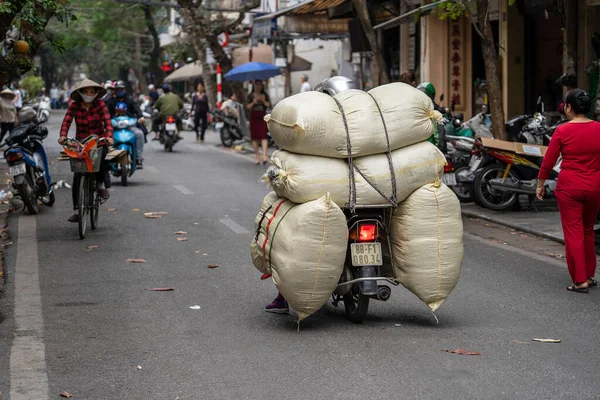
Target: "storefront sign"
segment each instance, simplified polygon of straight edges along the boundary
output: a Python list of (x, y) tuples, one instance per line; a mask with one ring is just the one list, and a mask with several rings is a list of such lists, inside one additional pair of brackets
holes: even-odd
[(449, 28), (450, 29), (449, 58), (450, 92), (451, 93), (450, 100), (455, 106), (456, 110), (465, 111), (467, 101), (466, 90), (466, 83), (465, 79), (466, 75), (465, 64), (466, 66), (465, 41), (465, 27), (462, 19), (450, 21)]
[(278, 28), (277, 20), (278, 19), (274, 18), (270, 20), (264, 20), (254, 21), (252, 32), (252, 38), (257, 39), (263, 39), (267, 38), (268, 39), (272, 38), (273, 34)]

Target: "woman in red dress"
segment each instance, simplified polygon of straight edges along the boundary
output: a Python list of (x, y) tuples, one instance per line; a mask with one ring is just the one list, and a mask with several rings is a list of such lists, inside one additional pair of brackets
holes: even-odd
[(567, 290), (579, 293), (589, 293), (589, 287), (597, 286), (597, 282), (594, 278), (596, 267), (596, 258), (594, 238), (594, 225), (600, 206), (600, 123), (590, 120), (586, 116), (590, 110), (592, 102), (591, 96), (582, 90), (576, 89), (569, 92), (566, 97), (564, 111), (570, 122), (558, 127), (553, 135), (546, 153), (538, 176), (537, 197), (542, 201), (544, 194), (544, 184), (558, 158), (562, 154), (562, 163), (555, 194), (558, 203), (565, 240), (566, 256), (568, 267), (573, 283)]
[(249, 116), (250, 126), (250, 136), (252, 140), (255, 153), (255, 159), (256, 165), (260, 165), (259, 141), (262, 148), (262, 154), (263, 164), (267, 164), (268, 160), (267, 154), (268, 144), (268, 130), (266, 122), (264, 120), (267, 108), (271, 107), (270, 99), (268, 95), (264, 90), (263, 83), (260, 79), (254, 82), (254, 91), (249, 95), (247, 108), (250, 112)]

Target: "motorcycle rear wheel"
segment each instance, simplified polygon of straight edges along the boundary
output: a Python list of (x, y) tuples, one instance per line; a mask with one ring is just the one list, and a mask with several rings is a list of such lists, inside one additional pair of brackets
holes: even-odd
[(349, 320), (355, 323), (362, 323), (366, 316), (368, 311), (369, 304), (370, 298), (360, 293), (359, 285), (354, 285), (350, 292), (343, 296), (344, 306), (345, 304), (346, 315)]
[(36, 215), (39, 211), (39, 205), (37, 197), (35, 193), (33, 183), (28, 173), (24, 176), (24, 181), (21, 185), (17, 185), (17, 189), (25, 206), (31, 215)]
[[(463, 185), (464, 184), (457, 183), (457, 185), (451, 186), (452, 191), (453, 191), (461, 203), (469, 203), (473, 201), (473, 195), (474, 195), (472, 187)], [(454, 172), (456, 176), (458, 176), (458, 172), (462, 170), (467, 170), (471, 169), (467, 166), (460, 166)]]
[(129, 164), (124, 164), (122, 165), (121, 166), (121, 182), (122, 186), (127, 186), (128, 184), (128, 178), (129, 168)]
[[(505, 169), (505, 165), (497, 164), (493, 164), (484, 168), (478, 175), (474, 184), (474, 197), (476, 204), (480, 205), (492, 211), (503, 211), (511, 208), (519, 201), (519, 194), (514, 192), (500, 192), (490, 188), (489, 181), (500, 177), (503, 175)], [(519, 178), (516, 173), (516, 171), (510, 170), (508, 176), (518, 180)]]
[(232, 147), (233, 145), (234, 140), (228, 128), (222, 128), (220, 132), (220, 136), (223, 146), (228, 147)]

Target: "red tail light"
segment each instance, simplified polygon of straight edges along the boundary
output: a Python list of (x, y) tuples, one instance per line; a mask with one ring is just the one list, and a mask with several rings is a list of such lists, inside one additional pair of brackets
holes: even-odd
[(363, 242), (374, 241), (377, 237), (377, 226), (378, 225), (369, 223), (370, 224), (365, 224), (359, 225), (359, 234), (358, 241)]
[(444, 171), (445, 173), (449, 173), (453, 171), (454, 171), (454, 167), (452, 163), (451, 162), (447, 162), (447, 163), (444, 167)]
[(175, 121), (175, 119), (171, 116), (170, 115), (167, 119), (167, 123), (174, 123)]
[(24, 157), (22, 153), (11, 153), (7, 155), (7, 162), (11, 162), (9, 163), (15, 162), (20, 160)]

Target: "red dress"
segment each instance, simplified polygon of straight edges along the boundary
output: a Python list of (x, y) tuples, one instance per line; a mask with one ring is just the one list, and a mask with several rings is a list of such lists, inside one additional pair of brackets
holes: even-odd
[[(252, 140), (263, 140), (268, 138), (268, 130), (266, 122), (264, 120), (266, 113), (266, 108), (262, 102), (255, 105), (250, 111), (249, 119), (250, 125), (250, 136)], [(251, 93), (248, 98), (250, 104), (254, 100), (255, 94)], [(267, 102), (270, 102), (269, 94), (263, 93)]]
[(544, 158), (538, 177), (540, 179), (548, 179), (558, 157), (562, 155), (561, 171), (559, 175), (555, 193), (558, 203), (565, 240), (566, 256), (568, 266), (573, 282), (578, 283), (594, 277), (596, 268), (596, 259), (594, 237), (594, 225), (600, 206), (600, 123), (593, 121), (581, 123), (569, 123), (562, 125), (556, 129)]

